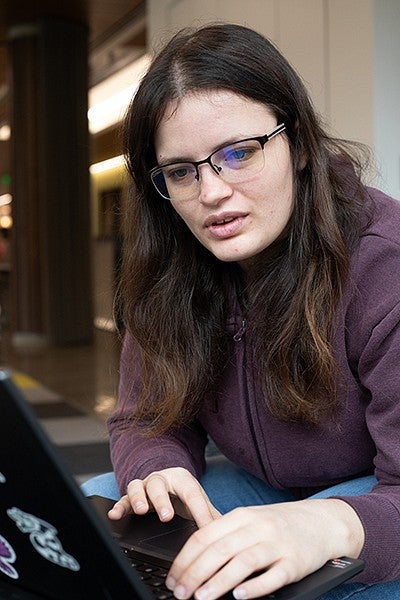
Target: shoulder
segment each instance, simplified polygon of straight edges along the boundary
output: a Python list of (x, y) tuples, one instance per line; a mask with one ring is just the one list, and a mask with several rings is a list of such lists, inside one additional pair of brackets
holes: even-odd
[(358, 243), (351, 256), (351, 276), (348, 289), (349, 294), (345, 303), (352, 316), (360, 334), (363, 327), (370, 334), (378, 324), (386, 323), (392, 327), (399, 323), (400, 293), (400, 202), (375, 189), (368, 189), (368, 195), (365, 210), (365, 220), (367, 224), (363, 230)]
[(400, 281), (397, 272), (392, 274), (391, 270), (394, 264), (400, 267), (400, 202), (378, 190), (372, 188), (368, 188), (363, 218), (364, 224), (358, 245), (354, 250), (351, 258), (353, 275), (357, 278), (370, 275), (375, 271), (384, 277), (390, 274)]
[(350, 279), (343, 298), (343, 313), (339, 310), (337, 336), (344, 336), (346, 347), (346, 354), (349, 360), (361, 368), (359, 363), (361, 355), (370, 365), (388, 352), (388, 347), (399, 348), (400, 342), (400, 202), (377, 190), (368, 190), (368, 200), (365, 212), (369, 222), (364, 228), (357, 246), (352, 253)]
[(392, 242), (398, 245), (400, 244), (400, 201), (393, 198), (378, 189), (372, 188), (367, 188), (367, 199), (365, 209), (369, 214), (369, 221), (362, 237), (371, 236), (377, 236)]

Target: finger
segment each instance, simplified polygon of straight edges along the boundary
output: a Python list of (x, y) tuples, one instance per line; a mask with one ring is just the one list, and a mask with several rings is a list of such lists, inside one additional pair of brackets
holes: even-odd
[(133, 512), (131, 504), (127, 495), (125, 495), (118, 501), (114, 505), (108, 512), (108, 517), (113, 520), (118, 520), (129, 514)]
[(158, 515), (161, 521), (168, 521), (172, 519), (174, 515), (174, 511), (169, 494), (169, 488), (168, 483), (164, 477), (159, 473), (154, 473), (146, 478), (145, 483), (147, 495)]
[[(223, 593), (229, 591), (243, 579), (235, 576), (228, 579), (226, 570), (222, 568), (232, 557), (231, 550), (226, 546), (223, 552), (212, 545), (197, 557), (197, 558), (193, 560), (187, 569), (176, 579), (173, 569), (169, 572), (166, 582), (168, 588), (173, 590), (174, 596), (180, 600), (186, 600), (194, 596), (198, 598), (206, 597), (211, 599), (220, 597)], [(222, 579), (218, 575), (221, 569), (225, 574)]]
[[(170, 569), (167, 580), (167, 585), (179, 599), (189, 598), (203, 583), (207, 581), (236, 555), (254, 543), (252, 535), (249, 536), (246, 530), (237, 528), (234, 520), (222, 518), (195, 532), (181, 550)], [(224, 583), (224, 591), (230, 589), (241, 580), (234, 577)], [(224, 524), (220, 525), (223, 520), (228, 521), (230, 529), (226, 532)], [(246, 566), (244, 577), (252, 572), (252, 567)], [(222, 582), (217, 580), (220, 588)]]
[[(207, 597), (207, 600), (213, 600), (222, 596), (231, 590), (237, 589), (238, 593), (237, 597), (246, 598), (245, 594), (251, 592), (246, 587), (242, 588), (241, 583), (256, 572), (264, 571), (269, 561), (267, 557), (268, 551), (264, 544), (260, 544), (250, 545), (250, 546), (234, 555), (211, 577), (207, 580), (205, 577), (206, 584), (200, 586), (194, 594), (195, 598), (201, 599)], [(259, 584), (258, 589), (262, 589), (262, 592), (258, 595), (263, 595), (267, 593), (267, 586), (264, 592), (262, 586)], [(270, 582), (271, 586), (270, 591), (274, 591), (273, 582)], [(256, 593), (257, 585), (254, 585), (254, 590)], [(226, 540), (227, 545), (231, 540)]]
[(128, 485), (127, 490), (127, 494), (133, 513), (141, 515), (147, 513), (149, 509), (149, 503), (146, 494), (144, 483), (141, 479), (136, 479), (131, 481)]
[(202, 486), (195, 480), (191, 478), (190, 485), (183, 486), (183, 490), (181, 493), (181, 498), (199, 528), (203, 527), (221, 516), (220, 514), (210, 501)]
[[(288, 562), (282, 560), (273, 565), (271, 568), (259, 575), (242, 582), (233, 589), (232, 593), (236, 600), (248, 599), (271, 594), (282, 587), (300, 579), (300, 576), (295, 576), (294, 571)], [(305, 572), (301, 577), (309, 573)]]
[[(231, 535), (231, 549), (235, 549), (238, 551), (243, 548), (244, 539), (247, 539), (248, 533), (241, 537), (237, 532), (244, 526), (241, 515), (244, 509), (236, 509), (210, 522), (201, 528), (192, 535), (177, 555), (174, 561), (170, 571), (171, 576), (178, 580), (181, 575), (191, 564), (198, 557), (210, 546), (220, 540), (223, 546), (225, 536)], [(246, 548), (247, 542), (244, 546)]]

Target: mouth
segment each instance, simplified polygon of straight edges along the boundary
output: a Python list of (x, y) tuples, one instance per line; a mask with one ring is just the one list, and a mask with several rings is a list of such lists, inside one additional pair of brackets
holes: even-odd
[(205, 228), (216, 227), (225, 225), (231, 223), (237, 219), (243, 218), (248, 215), (244, 213), (234, 212), (236, 213), (228, 213), (217, 215), (210, 215), (206, 220), (204, 224)]
[(216, 215), (210, 215), (206, 220), (204, 224), (205, 228), (208, 230), (212, 237), (220, 239), (225, 239), (237, 235), (243, 231), (244, 224), (248, 215), (245, 213), (234, 212), (236, 213), (228, 213)]
[(210, 225), (215, 226), (221, 225), (232, 222), (236, 217), (232, 217), (234, 216), (214, 221), (212, 221), (214, 222)]

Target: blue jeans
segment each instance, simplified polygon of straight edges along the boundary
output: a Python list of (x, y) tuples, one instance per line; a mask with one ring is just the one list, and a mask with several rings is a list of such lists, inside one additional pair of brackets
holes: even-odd
[[(275, 490), (262, 481), (234, 465), (221, 456), (215, 456), (208, 459), (207, 464), (207, 470), (201, 482), (211, 501), (222, 514), (240, 506), (261, 505), (295, 500), (293, 494), (286, 490)], [(400, 581), (396, 580), (391, 582), (375, 584), (350, 583), (341, 585), (320, 597), (321, 600), (400, 600)], [(312, 496), (312, 498), (323, 498), (331, 496), (350, 495), (361, 495), (368, 492), (376, 482), (374, 476), (367, 476), (337, 485)], [(85, 495), (98, 495), (117, 500), (120, 496), (113, 472), (92, 478), (81, 486)]]

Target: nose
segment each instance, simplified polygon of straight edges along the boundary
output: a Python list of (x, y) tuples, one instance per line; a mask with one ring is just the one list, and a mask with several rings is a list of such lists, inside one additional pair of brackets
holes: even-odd
[(202, 204), (212, 205), (217, 204), (226, 198), (228, 198), (233, 194), (233, 189), (231, 185), (223, 180), (223, 178), (215, 172), (211, 166), (205, 164), (199, 167), (199, 183), (200, 187), (199, 200)]

